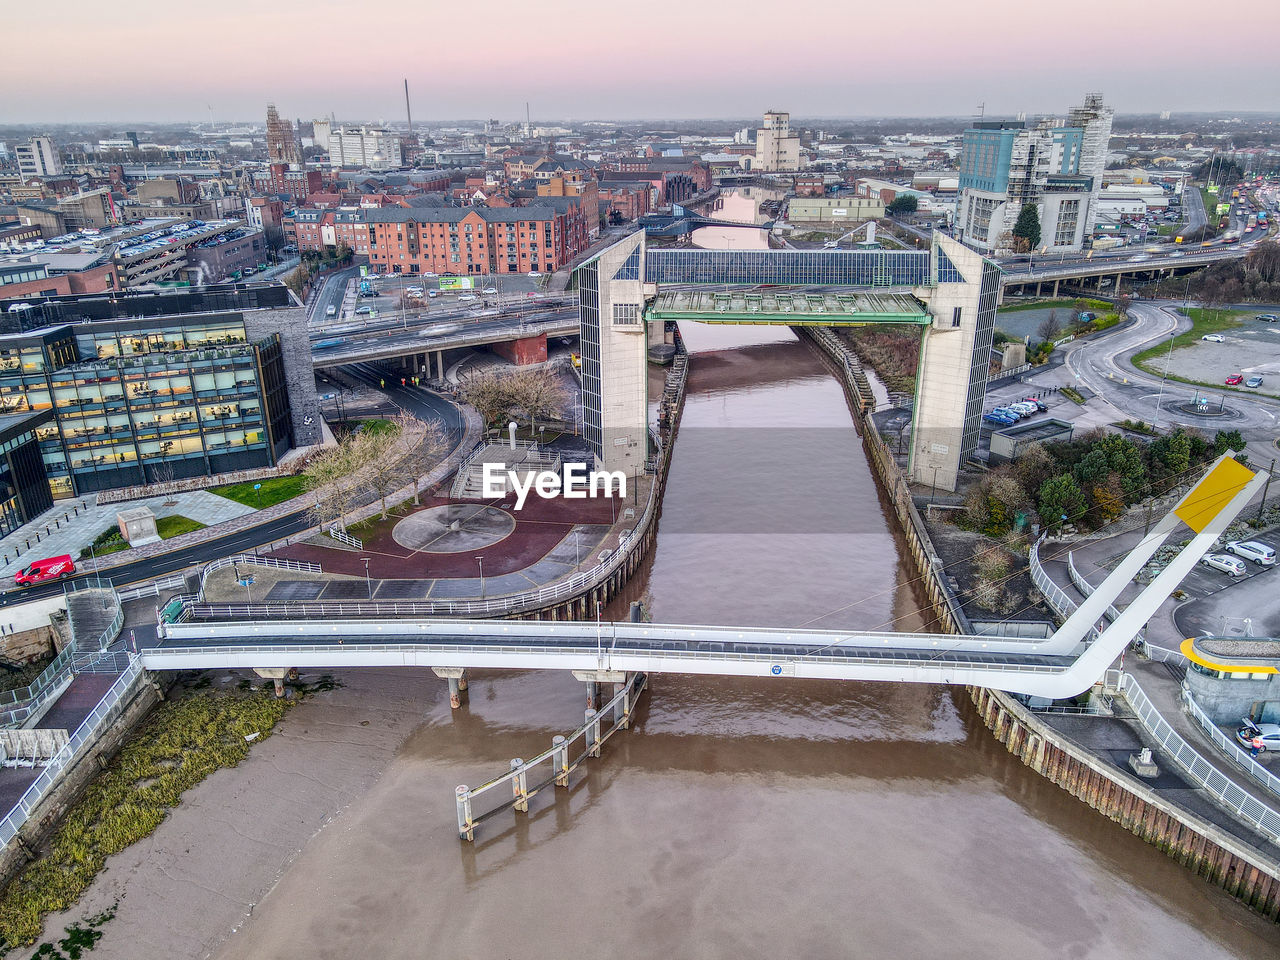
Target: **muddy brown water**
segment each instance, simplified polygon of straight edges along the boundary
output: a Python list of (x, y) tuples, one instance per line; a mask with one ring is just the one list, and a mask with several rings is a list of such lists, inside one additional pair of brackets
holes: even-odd
[[(531, 756), (582, 720), (582, 687), (562, 673), (493, 673), (473, 680), (469, 705), (452, 715), (439, 695), (374, 787), (314, 838), (219, 956), (225, 958), (787, 957), (1252, 958), (1280, 956), (1280, 931), (1016, 762), (981, 726), (963, 693), (940, 687), (656, 676), (633, 729), (610, 740), (602, 759), (585, 764), (571, 791), (537, 796), (530, 817), (507, 816), (483, 827), (474, 845), (457, 841), (452, 796), (455, 783), (482, 783), (515, 756)], [(691, 328), (685, 335), (695, 358), (655, 549), (629, 593), (647, 598), (655, 621), (924, 629), (919, 603), (839, 389), (817, 356), (784, 330)], [(626, 596), (609, 613), (625, 615)]]

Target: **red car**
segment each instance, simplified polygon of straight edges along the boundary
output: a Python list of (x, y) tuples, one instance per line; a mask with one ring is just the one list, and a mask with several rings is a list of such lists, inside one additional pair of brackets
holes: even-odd
[(1243, 376), (1239, 374), (1227, 376), (1225, 383), (1227, 385), (1239, 385), (1243, 383)]

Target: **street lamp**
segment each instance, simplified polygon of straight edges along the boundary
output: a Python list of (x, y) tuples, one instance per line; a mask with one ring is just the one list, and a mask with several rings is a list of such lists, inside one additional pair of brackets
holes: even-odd
[(481, 599), (485, 599), (485, 582), (483, 570), (483, 558), (478, 556), (474, 559), (476, 559), (479, 569), (481, 595)]
[(363, 557), (359, 559), (364, 563), (368, 593), (369, 600), (373, 600), (370, 573), (369, 571), (370, 557)]

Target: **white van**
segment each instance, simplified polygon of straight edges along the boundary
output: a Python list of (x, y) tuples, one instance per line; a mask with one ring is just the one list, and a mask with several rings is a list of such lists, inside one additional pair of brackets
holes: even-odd
[(326, 316), (331, 317), (336, 315), (337, 311), (336, 306), (331, 304), (326, 309)]
[(1275, 565), (1277, 557), (1275, 549), (1256, 541), (1233, 541), (1226, 544), (1226, 549), (1231, 553), (1246, 560), (1250, 560), (1261, 566), (1270, 566)]

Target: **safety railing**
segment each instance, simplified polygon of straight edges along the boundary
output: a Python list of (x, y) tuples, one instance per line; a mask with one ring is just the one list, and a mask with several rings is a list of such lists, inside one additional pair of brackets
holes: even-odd
[(1182, 652), (1153, 645), (1144, 641), (1139, 651), (1150, 660), (1166, 663), (1185, 668), (1189, 661)]
[[(1043, 533), (1040, 538), (1031, 544), (1029, 551), (1029, 571), (1033, 583), (1059, 618), (1066, 621), (1079, 606), (1052, 579), (1043, 568), (1039, 556), (1039, 549), (1046, 537)], [(1096, 627), (1091, 627), (1086, 635), (1087, 642), (1095, 641), (1099, 635)]]
[(0, 708), (27, 702), (39, 696), (43, 691), (56, 683), (61, 675), (67, 668), (71, 660), (76, 654), (76, 645), (72, 642), (67, 644), (64, 648), (28, 686), (5, 692), (0, 696)]
[(99, 703), (74, 732), (65, 746), (59, 750), (6, 816), (0, 820), (0, 847), (7, 846), (17, 834), (32, 812), (53, 787), (60, 777), (119, 715), (143, 681), (144, 672), (140, 661), (135, 658), (112, 685)]
[[(346, 660), (357, 666), (372, 653), (412, 659), (417, 655), (475, 656), (477, 665), (501, 656), (581, 657), (595, 652), (595, 647), (549, 643), (508, 644), (462, 644), (426, 639), (420, 642), (374, 643), (361, 642), (320, 644), (271, 643), (231, 645), (219, 642), (183, 644), (179, 639), (140, 651), (151, 669), (180, 669), (179, 662), (218, 656), (228, 663), (249, 657), (273, 663), (324, 655), (325, 661)], [(866, 653), (848, 654), (836, 645), (808, 653), (785, 652), (777, 650), (717, 650), (667, 649), (660, 640), (649, 644), (614, 644), (607, 653), (611, 657), (636, 657), (704, 663), (807, 664), (930, 668), (1054, 676), (1068, 670), (1072, 661), (1045, 662), (1046, 658), (1029, 653), (1025, 658), (985, 659), (976, 654), (966, 660), (966, 651), (943, 654), (920, 650), (896, 650), (870, 655)]]
[(358, 550), (363, 549), (363, 543), (361, 539), (351, 536), (335, 524), (330, 526), (327, 532), (330, 537), (340, 543)]
[(173, 574), (168, 576), (156, 579), (147, 583), (116, 591), (119, 599), (124, 602), (150, 596), (158, 596), (163, 590), (181, 587), (185, 585), (185, 577), (181, 574)]
[[(632, 673), (621, 691), (598, 711), (588, 710), (585, 723), (567, 736), (555, 736), (550, 749), (527, 761), (519, 758), (512, 759), (509, 771), (474, 789), (460, 784), (455, 792), (459, 838), (474, 842), (476, 827), (492, 819), (508, 809), (528, 814), (530, 801), (547, 786), (568, 787), (570, 774), (589, 758), (600, 756), (603, 744), (618, 731), (629, 728), (637, 701), (646, 684), (645, 673)], [(496, 791), (503, 798), (494, 806), (479, 814), (475, 813), (475, 801)], [(547, 775), (530, 787), (530, 775), (537, 776), (543, 764), (547, 764)], [(570, 755), (580, 739), (583, 744), (576, 757)], [(509, 796), (504, 788), (509, 786)]]
[(1223, 806), (1234, 813), (1239, 819), (1257, 830), (1273, 843), (1280, 843), (1280, 813), (1255, 798), (1206, 760), (1185, 741), (1160, 714), (1131, 675), (1124, 675), (1123, 695), (1148, 733), (1178, 765), (1186, 776), (1205, 789)]
[[(1081, 575), (1074, 563), (1073, 552), (1068, 550), (1067, 559), (1068, 575), (1072, 583), (1082, 596), (1089, 596), (1096, 590), (1090, 582)], [(1104, 611), (1104, 615), (1109, 621), (1113, 622), (1119, 618), (1119, 612), (1113, 604), (1109, 604)]]
[(306, 561), (298, 561), (264, 557), (248, 554), (239, 554), (218, 559), (206, 565), (201, 572), (200, 595), (203, 596), (208, 577), (215, 572), (241, 563), (263, 567), (288, 570), (296, 572), (321, 573), (322, 569), (319, 564)]
[(1252, 779), (1276, 796), (1280, 796), (1280, 779), (1260, 764), (1218, 727), (1198, 705), (1185, 685), (1182, 690), (1182, 699), (1188, 713), (1199, 725), (1220, 750), (1239, 766)]

